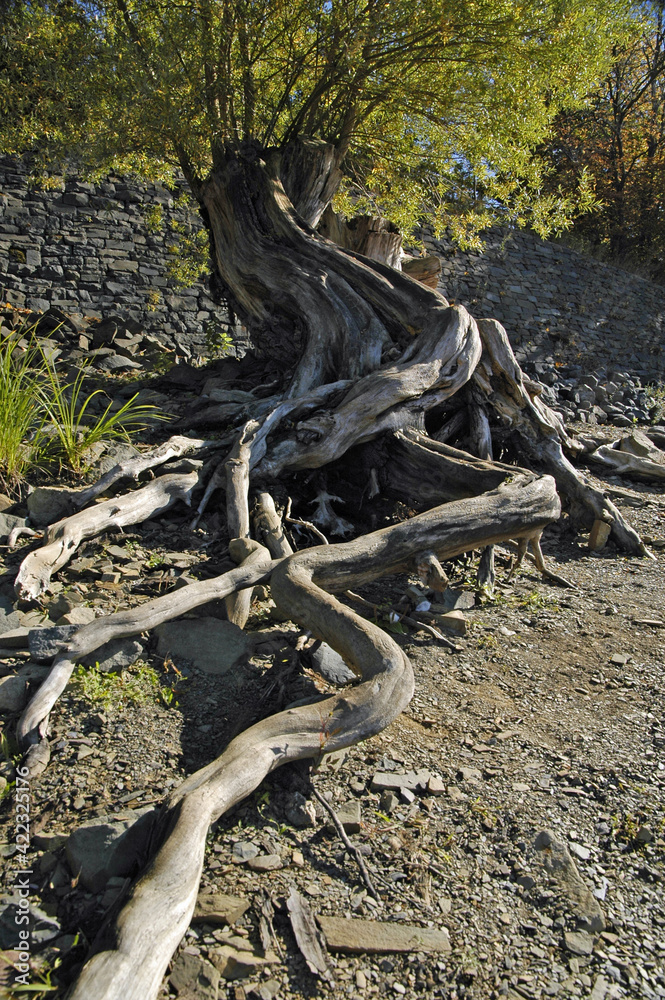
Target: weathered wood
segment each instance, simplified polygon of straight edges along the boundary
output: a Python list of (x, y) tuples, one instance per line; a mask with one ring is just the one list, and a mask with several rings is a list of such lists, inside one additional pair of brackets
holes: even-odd
[(416, 570), (423, 584), (432, 590), (439, 592), (443, 592), (447, 589), (449, 581), (448, 577), (435, 554), (431, 551), (427, 551), (416, 555)]
[(321, 220), (318, 229), (319, 233), (340, 246), (395, 268), (401, 269), (402, 253), (402, 236), (397, 226), (389, 220), (383, 217), (364, 215), (356, 216), (348, 220), (335, 213), (329, 205)]
[(433, 439), (441, 443), (445, 443), (452, 439), (456, 438), (464, 429), (467, 425), (468, 421), (468, 412), (465, 406), (454, 414), (432, 435)]
[[(249, 488), (249, 466), (251, 455), (251, 444), (259, 427), (258, 422), (250, 421), (245, 425), (225, 463), (226, 479), (227, 525), (231, 539), (237, 542), (250, 540)], [(226, 599), (227, 618), (239, 627), (244, 629), (250, 610), (253, 590), (249, 589), (229, 595)], [(236, 554), (252, 563), (263, 557), (255, 546), (238, 544), (234, 548), (234, 562)]]
[(262, 539), (273, 558), (277, 558), (293, 554), (293, 549), (284, 532), (283, 526), (276, 510), (274, 500), (269, 493), (262, 491), (257, 495), (254, 516), (254, 522), (257, 533)]
[(393, 267), (338, 246), (313, 231), (294, 210), (281, 179), (282, 160), (279, 150), (228, 149), (198, 192), (210, 227), (219, 274), (235, 310), (259, 341), (263, 352), (273, 360), (277, 370), (293, 372), (288, 394), (292, 399), (335, 378), (359, 378), (377, 369), (393, 347), (402, 348), (415, 334), (426, 334), (447, 302), (441, 295)]
[(141, 473), (164, 464), (172, 459), (193, 452), (199, 453), (205, 449), (220, 447), (220, 442), (191, 438), (176, 434), (157, 447), (116, 464), (94, 484), (72, 495), (72, 500), (76, 507), (83, 508), (121, 479), (130, 478), (137, 480)]
[(665, 480), (665, 452), (652, 443), (646, 435), (639, 431), (634, 431), (614, 443), (602, 445), (589, 454), (589, 459), (606, 467), (619, 474), (655, 482)]
[(480, 459), (414, 431), (397, 431), (390, 439), (387, 462), (382, 474), (383, 489), (393, 495), (407, 501), (418, 509), (447, 501), (480, 495), (497, 487), (516, 472), (526, 472), (508, 464)]
[(18, 598), (34, 600), (46, 591), (53, 574), (66, 565), (75, 553), (82, 541), (96, 536), (107, 530), (121, 528), (140, 522), (163, 512), (179, 500), (190, 505), (192, 492), (198, 483), (198, 473), (193, 472), (188, 474), (174, 474), (160, 477), (141, 489), (96, 505), (62, 520), (51, 526), (48, 531), (45, 545), (27, 555), (20, 568), (14, 585)]
[[(359, 685), (316, 703), (292, 708), (260, 722), (235, 739), (217, 760), (187, 779), (168, 800), (161, 819), (161, 848), (134, 888), (115, 925), (96, 946), (97, 952), (85, 965), (70, 1000), (151, 1000), (157, 995), (167, 963), (184, 934), (193, 913), (203, 862), (206, 837), (210, 823), (256, 788), (266, 774), (290, 760), (314, 757), (352, 744), (382, 730), (407, 705), (413, 693), (413, 675), (407, 657), (388, 635), (338, 602), (329, 592), (342, 591), (412, 565), (415, 554), (429, 548), (440, 560), (507, 537), (533, 534), (560, 514), (553, 479), (517, 473), (511, 481), (484, 497), (452, 503), (350, 542), (308, 549), (273, 564), (269, 579), (278, 608), (338, 651), (363, 679)], [(224, 576), (238, 582), (250, 570), (242, 568)], [(145, 616), (145, 604), (133, 612), (137, 619)], [(180, 592), (186, 598), (196, 583)], [(149, 620), (157, 617), (154, 601)]]
[(437, 289), (441, 274), (441, 259), (434, 255), (416, 258), (405, 256), (402, 257), (401, 265), (403, 271), (416, 280), (431, 288)]
[(448, 398), (469, 380), (480, 355), (480, 343), (475, 322), (462, 306), (441, 308), (427, 331), (419, 336), (396, 363), (385, 366), (356, 382), (337, 406), (300, 421), (292, 433), (274, 444), (270, 452), (257, 466), (257, 473), (274, 479), (284, 471), (320, 467), (341, 456), (352, 446), (374, 438), (383, 430), (401, 424), (401, 408), (410, 401), (421, 411)]
[(564, 447), (571, 451), (579, 450), (567, 435), (561, 419), (538, 396), (530, 397), (521, 370), (514, 356), (504, 328), (495, 320), (479, 320), (478, 325), (483, 344), (483, 354), (473, 376), (473, 382), (485, 395), (491, 407), (511, 430), (517, 442), (518, 448), (532, 466), (552, 474), (556, 480), (558, 488), (571, 507), (572, 517), (590, 520), (602, 519), (611, 524), (613, 538), (620, 548), (637, 555), (650, 555), (637, 533), (624, 519), (620, 512), (601, 490), (594, 488), (586, 477), (574, 468), (564, 453)]
[(76, 663), (112, 639), (130, 637), (152, 629), (164, 622), (169, 621), (216, 599), (223, 599), (235, 591), (267, 581), (276, 562), (267, 559), (263, 562), (240, 566), (218, 577), (193, 583), (184, 588), (179, 588), (136, 607), (99, 618), (85, 626), (81, 626), (54, 660), (49, 675), (28, 705), (17, 726), (17, 737), (22, 744), (34, 742), (48, 733), (48, 714), (68, 682)]

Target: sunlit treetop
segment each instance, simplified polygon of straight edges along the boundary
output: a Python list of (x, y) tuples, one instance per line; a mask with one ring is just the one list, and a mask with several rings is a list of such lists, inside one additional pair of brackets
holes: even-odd
[[(328, 140), (345, 153), (346, 184), (337, 202), (352, 194), (355, 211), (370, 206), (410, 230), (426, 204), (436, 209), (440, 225), (480, 224), (493, 209), (544, 232), (563, 223), (571, 200), (554, 194), (538, 197), (541, 169), (531, 155), (559, 108), (579, 105), (607, 67), (612, 48), (635, 29), (635, 11), (626, 0), (342, 0), (112, 0), (102, 3), (55, 0), (51, 3), (12, 3), (5, 7), (0, 66), (0, 150), (40, 149), (44, 158), (68, 156), (103, 171), (111, 166), (156, 177), (181, 168), (193, 185), (221, 162), (227, 149), (249, 141), (266, 149), (306, 136)], [(591, 198), (583, 177), (577, 197)], [(473, 187), (484, 196), (474, 202)]]

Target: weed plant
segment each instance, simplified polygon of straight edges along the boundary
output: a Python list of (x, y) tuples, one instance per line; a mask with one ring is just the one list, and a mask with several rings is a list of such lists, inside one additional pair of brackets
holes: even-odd
[(18, 343), (19, 337), (6, 337), (0, 344), (0, 479), (5, 488), (10, 488), (20, 481), (26, 468), (39, 461), (44, 439), (42, 431), (46, 416), (40, 401), (43, 378), (42, 356), (36, 347), (21, 348)]
[(162, 420), (169, 418), (155, 406), (137, 403), (138, 392), (117, 410), (112, 400), (99, 416), (92, 416), (90, 405), (97, 396), (106, 394), (99, 387), (89, 394), (85, 390), (85, 372), (81, 370), (72, 381), (65, 381), (56, 366), (39, 347), (36, 338), (36, 325), (28, 328), (19, 328), (0, 342), (0, 485), (6, 489), (15, 489), (25, 476), (28, 469), (42, 464), (49, 459), (57, 461), (79, 475), (86, 471), (91, 447), (99, 441), (122, 438), (129, 441), (132, 435), (144, 429), (148, 418)]
[(130, 670), (119, 672), (102, 672), (98, 666), (90, 667), (77, 666), (73, 675), (73, 686), (87, 701), (101, 704), (106, 709), (123, 707), (129, 704), (144, 704), (150, 702), (161, 702), (167, 706), (176, 705), (173, 688), (161, 685), (157, 672), (147, 664), (139, 662)]
[(166, 420), (166, 415), (159, 412), (154, 405), (136, 403), (138, 393), (131, 397), (121, 408), (114, 411), (112, 400), (101, 415), (88, 422), (86, 411), (95, 397), (106, 394), (99, 388), (86, 396), (84, 392), (85, 371), (80, 370), (72, 383), (63, 383), (56, 368), (44, 358), (45, 385), (42, 394), (43, 406), (55, 434), (58, 455), (71, 470), (80, 475), (87, 469), (90, 448), (100, 441), (122, 438), (129, 441), (132, 434), (145, 429), (147, 417)]

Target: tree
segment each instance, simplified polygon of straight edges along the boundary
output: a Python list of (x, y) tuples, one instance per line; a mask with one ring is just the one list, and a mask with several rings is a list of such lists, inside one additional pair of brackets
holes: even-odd
[[(81, 628), (64, 649), (18, 725), (30, 757), (43, 751), (49, 712), (81, 657), (111, 638), (140, 632), (217, 597), (225, 597), (230, 620), (245, 625), (253, 585), (269, 582), (279, 609), (342, 653), (363, 683), (325, 701), (284, 711), (253, 726), (172, 795), (150, 829), (150, 844), (159, 850), (115, 923), (101, 938), (72, 996), (140, 1000), (156, 995), (166, 964), (191, 919), (209, 825), (279, 765), (348, 745), (381, 730), (408, 702), (414, 689), (410, 664), (392, 638), (332, 596), (386, 573), (416, 569), (430, 587), (446, 588), (441, 560), (480, 547), (479, 585), (493, 587), (493, 542), (519, 537), (521, 559), (530, 541), (538, 566), (545, 570), (538, 537), (561, 510), (553, 479), (577, 518), (609, 522), (616, 544), (638, 554), (645, 547), (608, 499), (579, 476), (562, 451), (576, 446), (521, 373), (502, 327), (492, 319), (480, 322), (398, 268), (327, 239), (315, 230), (332, 201), (393, 214), (407, 232), (438, 192), (440, 224), (449, 219), (448, 184), (472, 171), (484, 191), (485, 207), (472, 206), (475, 224), (494, 215), (545, 226), (556, 221), (566, 204), (555, 196), (538, 197), (539, 172), (531, 153), (561, 105), (579, 102), (600, 69), (610, 40), (625, 24), (626, 5), (619, 1), (389, 0), (234, 0), (114, 0), (99, 4), (71, 2), (17, 5), (8, 14), (4, 65), (23, 89), (4, 88), (5, 149), (34, 144), (43, 158), (67, 154), (102, 169), (110, 163), (157, 175), (181, 168), (202, 210), (220, 290), (250, 330), (269, 377), (280, 376), (276, 395), (257, 404), (243, 425), (225, 415), (231, 451), (208, 485), (200, 509), (214, 486), (225, 481), (229, 548), (237, 569)], [(266, 489), (283, 475), (334, 466), (341, 458), (370, 491), (397, 495), (423, 514), (345, 543), (291, 552)], [(54, 526), (44, 547), (26, 558), (15, 584), (20, 596), (36, 598), (83, 537), (152, 515), (199, 486), (197, 473), (163, 477), (123, 498), (96, 505)], [(197, 442), (179, 437), (129, 466), (116, 469), (78, 499), (85, 504), (120, 478), (150, 468)], [(492, 459), (497, 441), (507, 457), (537, 466), (544, 475)], [(259, 516), (250, 523), (249, 486), (255, 490)]]
[(545, 161), (554, 165), (549, 183), (565, 190), (574, 187), (585, 173), (592, 179), (596, 200), (595, 209), (575, 219), (573, 235), (594, 252), (618, 263), (638, 265), (658, 281), (665, 278), (665, 221), (662, 207), (665, 194), (665, 4), (643, 4), (644, 25), (642, 35), (627, 45), (614, 47), (612, 67), (601, 85), (585, 107), (560, 113), (555, 120), (552, 140), (543, 152)]
[[(439, 223), (452, 222), (459, 230), (488, 221), (492, 214), (526, 221), (543, 231), (560, 222), (566, 199), (537, 196), (542, 183), (534, 160), (528, 155), (562, 105), (577, 104), (602, 69), (609, 42), (625, 25), (625, 3), (513, 3), (490, 0), (419, 2), (268, 2), (195, 0), (181, 4), (135, 0), (115, 0), (102, 4), (70, 2), (20, 5), (7, 33), (10, 57), (6, 88), (18, 96), (13, 109), (5, 99), (5, 150), (38, 141), (43, 154), (66, 153), (98, 167), (112, 162), (145, 172), (183, 169), (211, 233), (214, 262), (224, 295), (264, 348), (285, 366), (293, 360), (292, 347), (307, 353), (293, 382), (293, 393), (313, 387), (334, 372), (339, 376), (366, 373), (389, 341), (391, 321), (375, 303), (369, 313), (362, 272), (356, 272), (352, 292), (340, 293), (333, 258), (310, 240), (307, 226), (315, 227), (340, 186), (362, 211), (369, 203), (408, 232), (431, 201), (439, 200)], [(460, 219), (450, 198), (461, 163), (479, 179), (484, 191), (484, 209), (478, 203)], [(329, 289), (308, 281), (304, 295), (298, 254), (311, 258), (308, 272), (322, 267), (330, 277)], [(345, 342), (363, 329), (365, 360), (346, 360)], [(328, 357), (312, 368), (310, 352), (319, 352), (316, 329), (326, 341)], [(293, 219), (276, 193), (281, 186), (298, 214)], [(280, 245), (278, 254), (269, 252), (263, 240)]]

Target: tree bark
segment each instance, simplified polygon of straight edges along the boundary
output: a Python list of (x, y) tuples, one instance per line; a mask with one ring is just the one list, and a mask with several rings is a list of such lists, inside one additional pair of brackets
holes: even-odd
[[(198, 194), (211, 235), (219, 274), (232, 299), (233, 307), (248, 327), (259, 350), (271, 358), (281, 371), (292, 373), (288, 394), (294, 398), (329, 381), (366, 376), (391, 357), (392, 348), (403, 349), (417, 333), (426, 332), (446, 302), (437, 292), (389, 266), (337, 246), (320, 235), (298, 214), (283, 185), (281, 172), (286, 158), (290, 166), (295, 155), (246, 147), (228, 152), (224, 163), (220, 164), (199, 187)], [(294, 359), (301, 359), (294, 371)]]

